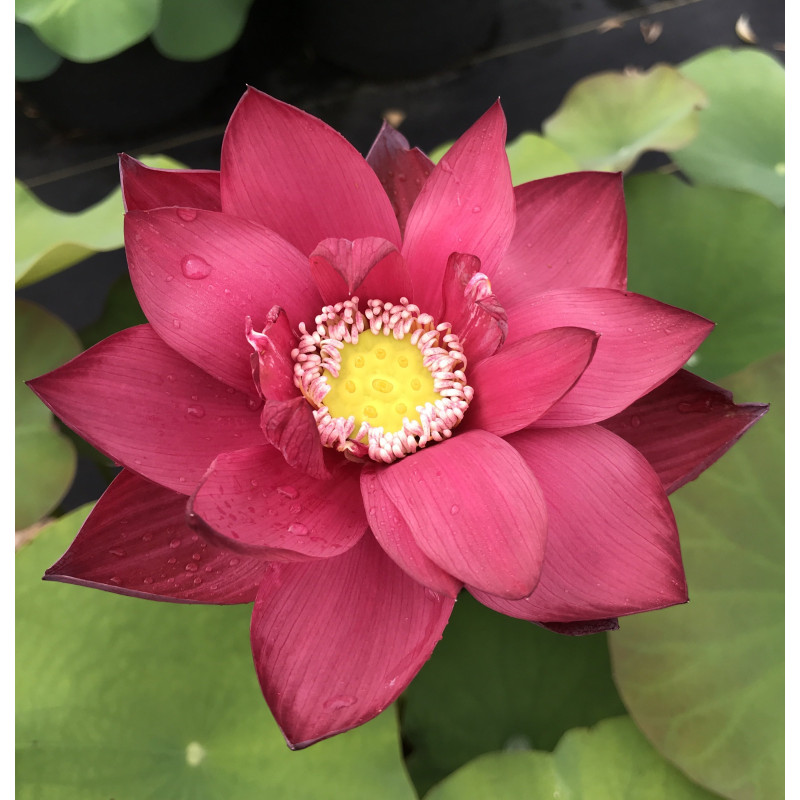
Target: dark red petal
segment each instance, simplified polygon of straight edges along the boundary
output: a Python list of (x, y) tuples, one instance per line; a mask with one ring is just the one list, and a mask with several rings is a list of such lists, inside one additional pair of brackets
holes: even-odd
[(410, 529), (419, 548), (443, 570), (463, 582), (505, 597), (525, 597), (536, 586), (542, 562), (547, 525), (545, 503), (538, 483), (519, 454), (503, 440), (484, 431), (473, 430), (433, 445), (376, 472), (379, 484)]
[(368, 521), (377, 540), (386, 553), (409, 575), (418, 582), (441, 594), (455, 598), (464, 584), (443, 570), (424, 553), (416, 543), (410, 528), (380, 485), (377, 474), (382, 467), (373, 464), (364, 468), (361, 473), (361, 488)]
[(425, 181), (435, 166), (433, 162), (417, 148), (411, 149), (405, 137), (385, 121), (366, 158), (368, 163), (378, 176), (384, 189), (392, 204), (402, 235), (411, 208)]
[(218, 171), (206, 170), (177, 170), (152, 168), (125, 154), (119, 156), (120, 175), (125, 211), (146, 210), (162, 207), (177, 206), (217, 211), (221, 210), (220, 197), (220, 175)]
[(186, 496), (163, 488), (124, 470), (115, 479), (97, 503), (71, 546), (62, 558), (46, 572), (44, 579), (93, 587), (121, 594), (174, 602), (228, 604), (253, 602), (267, 563), (257, 558), (245, 557), (215, 542), (201, 537), (186, 525)]
[(133, 286), (145, 315), (164, 341), (183, 356), (227, 384), (243, 391), (255, 393), (250, 366), (251, 349), (245, 337), (245, 321), (248, 316), (257, 320), (276, 304), (283, 308), (292, 324), (312, 318), (319, 312), (320, 300), (310, 275), (306, 258), (275, 233), (253, 223), (224, 214), (209, 211), (165, 208), (146, 212), (129, 212), (125, 218), (125, 242)]
[(438, 317), (441, 310), (441, 284), (448, 258), (452, 252), (471, 253), (479, 258), (485, 273), (490, 274), (501, 260), (510, 242), (514, 227), (514, 196), (505, 148), (506, 121), (498, 100), (466, 133), (461, 136), (440, 161), (423, 186), (408, 217), (402, 251), (410, 270), (414, 289), (414, 301), (424, 311)]
[(467, 429), (480, 428), (502, 437), (528, 426), (540, 417), (572, 387), (587, 367), (595, 351), (598, 336), (594, 332), (578, 328), (554, 328), (515, 342), (470, 370), (468, 380), (475, 393), (463, 424)]
[(395, 246), (386, 240), (375, 237), (353, 240), (343, 239), (327, 239), (319, 243), (310, 256), (311, 273), (325, 304), (334, 304), (356, 295), (364, 302), (370, 299), (380, 299), (395, 302), (411, 296), (411, 281), (405, 262)]
[(317, 118), (249, 87), (234, 111), (226, 130), (222, 151), (221, 188), (223, 211), (255, 221), (277, 232), (308, 256), (319, 242), (330, 237), (353, 239), (376, 236), (389, 240), (399, 247), (401, 239), (395, 215), (376, 175), (363, 158), (342, 136)]
[(516, 208), (516, 228), (507, 252), (496, 271), (490, 274), (495, 291), (504, 303), (507, 294), (523, 302), (548, 289), (583, 287), (598, 287), (622, 290), (626, 288), (627, 225), (621, 173), (577, 172), (529, 182), (515, 188)]
[[(340, 554), (354, 545), (368, 528), (359, 485), (359, 467), (341, 459), (330, 480), (320, 481), (291, 468), (273, 447), (266, 445), (220, 455), (214, 462), (192, 498), (189, 509), (232, 547), (256, 554), (279, 550), (317, 558), (327, 558)], [(268, 556), (275, 560), (284, 560), (273, 553)]]
[(644, 454), (659, 476), (665, 489), (669, 493), (697, 477), (720, 457), (759, 419), (767, 412), (769, 406), (761, 404), (735, 404), (730, 392), (687, 371), (682, 370), (621, 413), (603, 422), (603, 426), (627, 441)]
[(258, 413), (259, 403), (216, 380), (169, 348), (147, 324), (116, 333), (54, 371), (31, 381), (29, 385), (50, 409), (82, 437), (117, 462), (161, 485), (183, 494), (191, 493), (215, 457), (221, 452), (263, 442)]
[(385, 554), (369, 534), (354, 547), (339, 557), (314, 562), (272, 565), (256, 597), (251, 626), (251, 640), (255, 664), (262, 691), (291, 748), (299, 749), (357, 726), (376, 716), (399, 696), (432, 653), (449, 618), (455, 600), (437, 594), (415, 582)]
[(680, 368), (710, 332), (714, 324), (697, 315), (640, 295), (599, 288), (551, 290), (526, 303), (507, 306), (509, 329), (506, 347), (512, 342), (550, 328), (572, 326), (593, 330), (600, 336), (592, 361), (571, 390), (535, 423), (536, 427), (555, 427), (581, 425), (601, 421), (618, 413), (664, 381)]
[(495, 353), (505, 340), (508, 330), (506, 313), (493, 294), (487, 277), (480, 272), (480, 260), (475, 256), (462, 253), (452, 253), (448, 259), (442, 286), (443, 304), (442, 319), (450, 323), (453, 331), (459, 337), (469, 364), (475, 363)]
[(604, 619), (661, 608), (687, 601), (687, 595), (677, 530), (669, 503), (657, 476), (642, 455), (623, 440), (597, 425), (577, 428), (550, 430), (527, 430), (511, 435), (507, 441), (517, 449), (541, 483), (547, 504), (548, 520), (547, 543), (540, 581), (531, 595), (521, 600), (509, 600), (470, 590), (480, 602), (502, 613), (536, 622), (557, 623)]

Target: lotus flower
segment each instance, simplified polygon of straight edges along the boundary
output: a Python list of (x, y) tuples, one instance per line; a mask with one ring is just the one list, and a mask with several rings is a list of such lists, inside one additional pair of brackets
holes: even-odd
[(124, 467), (95, 507), (75, 541), (45, 578), (158, 600), (221, 604), (254, 602), (250, 637), (261, 689), (291, 748), (299, 748), (359, 725), (392, 703), (431, 655), (462, 587), (499, 612), (572, 634), (615, 628), (617, 617), (687, 601), (678, 535), (666, 493), (699, 474), (765, 411), (760, 405), (736, 406), (727, 392), (681, 369), (713, 325), (699, 316), (626, 291), (626, 225), (621, 175), (581, 172), (512, 186), (505, 150), (505, 118), (497, 102), (458, 140), (436, 167), (386, 124), (365, 159), (321, 120), (249, 88), (226, 127), (219, 172), (155, 170), (122, 156), (126, 246), (131, 280), (149, 323), (117, 333), (31, 385), (42, 400), (76, 432)]

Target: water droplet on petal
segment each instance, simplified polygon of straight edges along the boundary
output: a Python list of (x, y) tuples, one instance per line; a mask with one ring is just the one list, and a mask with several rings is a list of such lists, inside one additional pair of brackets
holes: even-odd
[(633, 415), (630, 419), (630, 423), (633, 428), (638, 428), (641, 424), (641, 420), (639, 416)]
[(193, 280), (197, 280), (205, 278), (210, 274), (212, 269), (210, 264), (206, 260), (199, 256), (195, 255), (186, 255), (181, 262), (181, 271), (185, 277)]
[(172, 557), (168, 559), (167, 562), (169, 565), (173, 565), (176, 564), (177, 560), (176, 558)]
[(181, 543), (180, 539), (176, 538), (172, 540), (171, 540), (169, 544), (170, 548), (174, 549), (179, 547)]
[(192, 562), (186, 564), (185, 568), (184, 568), (186, 572), (193, 572), (197, 571), (198, 567), (196, 563)]
[(190, 208), (177, 208), (177, 216), (181, 219), (185, 221), (190, 222), (196, 219), (197, 215), (197, 210)]
[(142, 541), (147, 542), (151, 541), (153, 537), (151, 533), (146, 533), (142, 535)]
[(203, 580), (203, 578), (199, 576), (196, 576), (193, 581), (194, 585), (198, 585), (202, 584)]
[(194, 561), (198, 561), (201, 560), (201, 554), (198, 552), (194, 552), (191, 557)]
[(146, 577), (143, 579), (143, 583), (147, 585), (151, 585), (154, 581), (152, 577)]
[(109, 554), (117, 557), (124, 558), (126, 555), (126, 551), (121, 548), (113, 548), (109, 550)]
[(292, 523), (288, 529), (291, 534), (298, 536), (306, 536), (308, 533), (308, 527), (301, 523)]
[(228, 563), (229, 563), (229, 566), (233, 567), (239, 564), (240, 562), (238, 558), (231, 558)]
[(459, 506), (455, 504), (451, 506), (450, 511), (451, 515), (457, 515), (460, 509)]
[(356, 702), (356, 698), (354, 696), (346, 695), (339, 695), (330, 699), (324, 703), (324, 708), (327, 710), (339, 710), (350, 707)]
[(263, 402), (259, 399), (253, 398), (249, 398), (247, 402), (248, 408), (253, 411), (258, 410), (261, 406)]
[(298, 490), (294, 487), (290, 485), (285, 485), (277, 487), (276, 491), (284, 497), (291, 499), (296, 499), (299, 495)]
[(122, 582), (121, 578), (117, 576), (114, 576), (109, 579), (109, 583), (116, 585), (120, 585), (123, 583)]
[(173, 318), (172, 324), (175, 329), (180, 329), (181, 325), (181, 321), (177, 318)]
[(187, 406), (186, 411), (186, 416), (195, 419), (199, 419), (205, 416), (205, 410), (202, 405), (197, 404)]
[(481, 206), (477, 205), (472, 208), (472, 212), (475, 213), (479, 213), (481, 210)]

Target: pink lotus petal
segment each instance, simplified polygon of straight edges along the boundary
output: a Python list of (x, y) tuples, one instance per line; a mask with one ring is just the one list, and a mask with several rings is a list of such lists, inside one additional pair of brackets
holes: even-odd
[(262, 411), (261, 423), (266, 439), (282, 454), (284, 459), (289, 466), (319, 480), (328, 479), (330, 475), (324, 460), (324, 450), (311, 407), (303, 396), (298, 396), (290, 400), (267, 400)]
[(266, 567), (266, 562), (255, 558), (245, 558), (233, 551), (198, 536), (186, 523), (186, 497), (122, 470), (99, 500), (65, 555), (45, 573), (44, 579), (93, 587), (121, 594), (170, 602), (225, 604), (253, 602)]
[(367, 162), (377, 174), (385, 191), (391, 201), (402, 235), (404, 231), (408, 215), (423, 185), (434, 168), (433, 162), (417, 148), (411, 149), (405, 137), (385, 120), (381, 129), (366, 158)]
[(259, 425), (259, 403), (214, 379), (169, 348), (147, 324), (114, 334), (61, 367), (30, 382), (30, 386), (50, 409), (83, 438), (117, 462), (148, 479), (182, 494), (190, 494), (218, 453), (264, 442)]
[(360, 494), (358, 467), (345, 461), (339, 462), (330, 480), (320, 481), (291, 468), (273, 447), (266, 445), (222, 454), (214, 462), (193, 496), (190, 505), (190, 512), (196, 515), (233, 548), (257, 554), (267, 549), (279, 549), (317, 558), (337, 555), (352, 547), (366, 531), (367, 525)]
[(728, 391), (684, 370), (680, 370), (668, 380), (616, 416), (604, 421), (602, 425), (627, 441), (643, 453), (660, 477), (665, 490), (669, 493), (695, 478), (726, 452), (768, 409), (768, 404), (736, 404)]
[(176, 206), (220, 211), (220, 175), (218, 171), (206, 170), (176, 170), (152, 168), (125, 154), (120, 154), (119, 163), (124, 207), (126, 211), (145, 210), (168, 206)]
[(537, 622), (536, 624), (543, 628), (562, 635), (575, 636), (585, 636), (607, 631), (618, 630), (619, 626), (618, 618), (610, 618), (575, 622), (555, 622), (543, 623)]
[(234, 111), (225, 133), (222, 150), (221, 189), (223, 211), (255, 221), (275, 231), (305, 254), (309, 255), (320, 241), (333, 237), (352, 239), (379, 236), (400, 247), (401, 237), (391, 204), (376, 175), (363, 158), (342, 136), (317, 118), (249, 87)]
[(474, 429), (394, 463), (376, 472), (379, 485), (405, 521), (421, 550), (442, 569), (459, 580), (503, 597), (520, 598), (530, 593), (536, 585), (543, 557), (547, 525), (545, 503), (538, 483), (519, 454), (503, 440), (484, 431)]
[(479, 428), (499, 436), (505, 436), (526, 427), (539, 418), (573, 386), (587, 367), (595, 351), (598, 337), (594, 332), (579, 328), (554, 328), (515, 342), (470, 370), (468, 380), (476, 393), (463, 423), (468, 429)]
[(444, 274), (442, 289), (443, 303), (442, 318), (451, 324), (453, 332), (458, 335), (469, 363), (475, 363), (495, 353), (505, 340), (508, 329), (505, 311), (492, 292), (488, 279), (480, 270), (480, 261), (476, 256), (460, 253), (451, 253)]
[(158, 333), (170, 347), (220, 380), (242, 391), (254, 393), (250, 364), (250, 347), (245, 337), (245, 321), (248, 316), (257, 320), (276, 304), (282, 307), (293, 324), (315, 317), (321, 305), (304, 256), (273, 232), (242, 219), (210, 211), (166, 208), (147, 212), (129, 212), (125, 218), (125, 238), (132, 283), (145, 315)]
[(587, 369), (569, 392), (534, 424), (538, 427), (555, 427), (588, 424), (606, 419), (618, 413), (671, 376), (683, 365), (712, 329), (713, 323), (697, 315), (637, 294), (594, 288), (549, 291), (528, 302), (508, 305), (509, 331), (506, 347), (512, 342), (554, 327), (573, 326), (596, 331), (600, 336), (595, 354)]
[(413, 579), (436, 592), (454, 599), (463, 585), (429, 559), (416, 543), (409, 527), (380, 485), (377, 473), (382, 468), (375, 465), (367, 465), (361, 472), (361, 490), (368, 521), (377, 541), (388, 555)]
[(401, 297), (411, 297), (410, 276), (401, 255), (392, 243), (376, 237), (370, 237), (353, 241), (345, 239), (327, 239), (319, 243), (310, 257), (311, 272), (325, 304), (333, 304), (357, 295), (361, 300), (380, 299), (397, 303)]
[(505, 148), (506, 121), (498, 101), (450, 148), (426, 181), (408, 217), (402, 251), (410, 270), (415, 292), (414, 302), (424, 311), (438, 318), (441, 307), (441, 284), (448, 258), (454, 252), (473, 254), (479, 258), (484, 272), (491, 274), (500, 262), (510, 242), (514, 227), (514, 196)]
[(546, 499), (549, 523), (544, 563), (539, 584), (529, 597), (511, 602), (483, 591), (470, 590), (479, 601), (503, 614), (538, 622), (583, 622), (647, 611), (685, 602), (687, 596), (677, 531), (671, 508), (660, 482), (645, 458), (628, 443), (597, 425), (572, 429), (523, 431), (509, 437), (508, 442), (516, 448), (538, 478)]
[(621, 173), (577, 172), (529, 182), (515, 188), (517, 220), (514, 235), (508, 250), (496, 271), (490, 274), (495, 291), (502, 298), (509, 295), (523, 302), (548, 289), (582, 287), (598, 287), (622, 290), (626, 288), (627, 268), (626, 264), (627, 230)]
[(267, 574), (256, 599), (251, 624), (251, 639), (256, 670), (265, 697), (291, 749), (299, 749), (368, 721), (390, 705), (401, 693), (430, 656), (450, 616), (455, 600), (434, 593), (404, 574), (369, 535), (342, 556), (303, 564), (275, 564)]
[(254, 351), (250, 357), (254, 382), (261, 396), (271, 401), (281, 401), (295, 399), (298, 395), (298, 390), (294, 384), (293, 376), (294, 362), (291, 356), (292, 349), (297, 345), (298, 338), (292, 331), (287, 317), (282, 308), (275, 306), (267, 314), (265, 326), (261, 333), (254, 331), (252, 321), (248, 316), (245, 321), (245, 331), (247, 339)]

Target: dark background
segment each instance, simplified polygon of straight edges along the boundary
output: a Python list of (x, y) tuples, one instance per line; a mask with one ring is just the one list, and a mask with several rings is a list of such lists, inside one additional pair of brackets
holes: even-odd
[[(116, 153), (145, 154), (166, 153), (193, 168), (218, 168), (222, 136), (226, 121), (247, 83), (323, 118), (366, 154), (385, 114), (395, 112), (404, 118), (400, 128), (411, 144), (427, 150), (457, 137), (500, 96), (508, 120), (509, 140), (527, 130), (540, 131), (542, 121), (556, 110), (568, 89), (579, 79), (603, 70), (646, 69), (659, 62), (676, 64), (715, 46), (748, 47), (736, 34), (736, 20), (745, 13), (758, 40), (756, 46), (783, 59), (784, 5), (778, 0), (472, 0), (255, 0), (243, 35), (231, 51), (204, 62), (192, 63), (164, 60), (148, 40), (111, 59), (93, 64), (64, 63), (45, 80), (17, 84), (16, 121), (16, 174), (45, 202), (64, 211), (78, 211), (100, 200), (118, 185)], [(122, 250), (101, 254), (17, 293), (48, 308), (79, 332), (99, 317), (110, 286), (127, 270)], [(96, 499), (106, 486), (104, 477), (90, 459), (81, 456), (78, 477), (60, 510)], [(646, 156), (639, 166), (653, 168), (663, 156)], [(661, 25), (661, 33), (653, 41), (654, 25)]]

